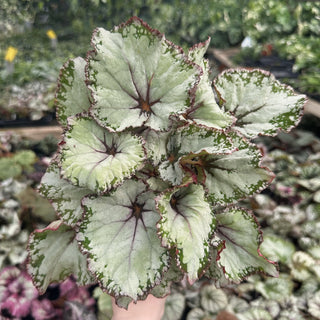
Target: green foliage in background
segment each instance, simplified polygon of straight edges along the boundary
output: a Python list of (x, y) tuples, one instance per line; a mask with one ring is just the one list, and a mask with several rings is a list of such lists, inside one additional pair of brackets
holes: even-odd
[(311, 94), (320, 93), (320, 80), (318, 74), (320, 70), (320, 42), (319, 38), (320, 34), (320, 2), (316, 1), (278, 0), (271, 0), (267, 1), (259, 0), (249, 1), (248, 6), (244, 9), (243, 22), (243, 26), (244, 34), (250, 36), (255, 42), (258, 49), (262, 45), (268, 43), (272, 44), (280, 56), (285, 59), (289, 59), (294, 61), (293, 71), (300, 72), (299, 81), (295, 86), (302, 91)]
[[(87, 45), (91, 32), (96, 26), (111, 29), (121, 21), (125, 21), (132, 16), (138, 16), (157, 29), (161, 29), (171, 41), (181, 43), (185, 48), (198, 41), (205, 41), (210, 35), (212, 47), (224, 48), (239, 45), (245, 36), (250, 36), (256, 43), (258, 50), (264, 43), (272, 43), (280, 55), (286, 59), (291, 59), (295, 61), (294, 70), (301, 72), (301, 83), (296, 86), (308, 93), (319, 93), (319, 78), (317, 74), (320, 68), (319, 47), (320, 23), (320, 2), (316, 1), (282, 0), (245, 0), (235, 1), (229, 0), (223, 1), (215, 0), (199, 2), (195, 0), (137, 0), (133, 1), (101, 0), (73, 0), (69, 1), (57, 0), (3, 0), (0, 15), (0, 24), (1, 36), (0, 57), (4, 55), (8, 45), (16, 46), (19, 51), (15, 62), (16, 68), (14, 74), (7, 78), (2, 72), (0, 79), (0, 87), (7, 83), (22, 84), (32, 79), (46, 76), (33, 70), (39, 69), (39, 63), (46, 63), (47, 67), (54, 73), (56, 78), (58, 70), (57, 66), (67, 59), (83, 55), (88, 49)], [(59, 44), (57, 50), (52, 50), (46, 32), (50, 27), (57, 33)], [(2, 58), (0, 68), (4, 68)]]
[(35, 163), (36, 159), (36, 155), (30, 150), (24, 150), (18, 152), (11, 157), (1, 157), (0, 160), (0, 180), (8, 179), (8, 178), (12, 177), (16, 177), (21, 176), (22, 172), (29, 173), (27, 172), (32, 172), (33, 168), (32, 165)]

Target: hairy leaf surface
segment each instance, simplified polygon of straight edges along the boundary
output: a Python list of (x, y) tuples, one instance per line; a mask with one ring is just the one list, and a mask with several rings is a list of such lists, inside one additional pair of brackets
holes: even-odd
[(259, 281), (255, 284), (255, 288), (264, 298), (269, 300), (284, 301), (286, 298), (291, 296), (294, 288), (294, 283), (290, 276), (286, 274), (279, 274), (281, 275), (277, 278), (270, 278), (266, 279), (263, 281)]
[(73, 116), (84, 111), (88, 111), (90, 105), (89, 94), (90, 94), (85, 82), (85, 68), (86, 62), (82, 57), (78, 57), (70, 60), (62, 67), (58, 80), (58, 87), (56, 93), (56, 107), (57, 117), (61, 125), (65, 127), (67, 126), (67, 119), (69, 116)]
[(131, 176), (135, 170), (141, 167), (145, 158), (144, 150), (141, 139), (128, 133), (111, 133), (97, 125), (95, 121), (86, 117), (74, 118), (69, 120), (69, 127), (65, 134), (63, 143), (61, 146), (61, 164), (63, 176), (68, 179), (75, 185), (90, 189), (96, 192), (102, 192), (121, 182), (126, 178)]
[(271, 235), (266, 235), (265, 234), (263, 243), (261, 245), (261, 252), (265, 255), (267, 256), (274, 261), (283, 263), (287, 265), (291, 262), (292, 255), (293, 255), (296, 249), (295, 248), (294, 244), (290, 241), (283, 238), (277, 235), (269, 234)]
[(160, 319), (165, 320), (174, 320), (179, 319), (181, 318), (185, 308), (186, 300), (185, 296), (183, 294), (179, 293), (174, 293), (171, 295), (169, 295), (166, 301), (164, 314), (162, 318)]
[(194, 89), (201, 73), (201, 69), (196, 65), (190, 62), (180, 48), (167, 41), (162, 34), (152, 29), (138, 18), (132, 18), (125, 24), (115, 28), (114, 32), (110, 32), (101, 28), (97, 29), (92, 39), (92, 43), (94, 47), (94, 52), (89, 58), (88, 76), (92, 83), (90, 87), (94, 100), (91, 113), (100, 125), (115, 131), (121, 131), (129, 127), (138, 127), (145, 125), (156, 130), (166, 130), (169, 126), (169, 115), (178, 113), (187, 109), (192, 99), (190, 90)]
[(209, 251), (209, 239), (215, 225), (215, 220), (211, 212), (211, 208), (205, 198), (202, 186), (192, 184), (188, 186), (165, 193), (157, 199), (158, 208), (161, 214), (161, 218), (158, 224), (159, 234), (162, 241), (162, 245), (169, 247), (176, 247), (178, 251), (178, 262), (183, 270), (186, 272), (191, 283), (195, 281), (207, 263)]
[(254, 272), (260, 271), (272, 276), (277, 276), (278, 274), (277, 270), (274, 264), (270, 262), (260, 254), (259, 248), (262, 238), (261, 232), (257, 223), (253, 215), (241, 209), (234, 208), (222, 213), (216, 215), (217, 223), (217, 237), (225, 242), (225, 248), (220, 254), (219, 265), (224, 268), (225, 273), (228, 278), (237, 282)]
[(79, 250), (77, 242), (75, 239), (75, 232), (69, 227), (63, 224), (62, 221), (54, 221), (49, 226), (44, 229), (33, 232), (30, 237), (28, 251), (29, 249), (29, 255), (28, 270), (32, 277), (35, 285), (41, 293), (44, 293), (51, 282), (58, 282), (62, 281), (72, 274), (77, 278), (77, 282), (81, 285), (86, 285), (94, 282), (93, 278), (90, 272), (88, 271), (86, 258)]
[(288, 131), (297, 124), (302, 115), (302, 109), (306, 101), (306, 96), (295, 94), (292, 88), (282, 84), (275, 79), (274, 76), (264, 71), (256, 70), (235, 69), (233, 70), (228, 70), (220, 75), (215, 80), (214, 85), (224, 103), (224, 108), (235, 116), (237, 120), (234, 128), (239, 131), (248, 138), (253, 138), (259, 135), (276, 135), (279, 129)]
[(103, 287), (111, 294), (116, 296), (123, 295), (130, 297), (135, 300), (161, 281), (162, 273), (167, 267), (169, 258), (167, 250), (163, 248), (157, 235), (156, 224), (160, 217), (155, 207), (155, 196), (152, 192), (146, 191), (146, 186), (141, 182), (128, 180), (114, 192), (105, 196), (84, 198), (83, 203), (86, 212), (85, 219), (81, 222), (78, 237), (82, 244), (83, 250), (88, 253), (89, 267), (96, 276)]
[(92, 193), (91, 189), (77, 187), (72, 184), (68, 181), (60, 177), (60, 171), (57, 160), (53, 160), (42, 178), (41, 183), (39, 189), (40, 194), (50, 200), (54, 208), (64, 223), (70, 226), (74, 227), (75, 225), (82, 216), (83, 210), (81, 206), (81, 200), (84, 196)]

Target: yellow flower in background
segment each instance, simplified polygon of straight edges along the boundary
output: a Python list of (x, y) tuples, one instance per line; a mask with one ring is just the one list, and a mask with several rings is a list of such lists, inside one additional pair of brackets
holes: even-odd
[(49, 30), (48, 30), (46, 34), (47, 34), (47, 36), (51, 39), (57, 39), (56, 33), (51, 29)]
[(5, 59), (5, 61), (12, 62), (15, 58), (16, 55), (18, 51), (17, 49), (11, 46), (9, 46), (6, 52)]

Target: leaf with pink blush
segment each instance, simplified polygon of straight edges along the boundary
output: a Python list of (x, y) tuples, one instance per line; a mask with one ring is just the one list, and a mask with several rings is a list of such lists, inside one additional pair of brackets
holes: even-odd
[(31, 308), (31, 313), (32, 315), (35, 320), (48, 320), (58, 316), (54, 307), (50, 300), (46, 299), (43, 299), (39, 300), (37, 299), (32, 301)]
[(22, 271), (15, 267), (7, 267), (1, 271), (0, 276), (0, 310), (3, 312), (7, 312), (11, 315), (15, 317), (23, 317), (27, 316), (30, 311), (32, 301), (38, 297), (38, 291), (34, 286), (30, 277), (26, 272)]

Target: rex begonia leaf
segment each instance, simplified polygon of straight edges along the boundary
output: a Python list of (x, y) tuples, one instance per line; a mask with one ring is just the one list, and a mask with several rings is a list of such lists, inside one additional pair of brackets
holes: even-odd
[(220, 258), (220, 253), (224, 248), (224, 242), (215, 238), (214, 238), (211, 243), (210, 250), (210, 264), (205, 273), (205, 276), (213, 281), (214, 285), (218, 288), (223, 287), (225, 287), (230, 284), (230, 280), (227, 279), (223, 271), (223, 270), (224, 269), (219, 266), (218, 262)]
[(320, 291), (317, 291), (313, 296), (308, 299), (307, 304), (308, 308), (308, 312), (316, 319), (320, 319)]
[(184, 274), (179, 267), (174, 259), (172, 259), (169, 269), (165, 272), (162, 278), (160, 283), (155, 286), (151, 291), (150, 293), (156, 297), (158, 298), (162, 298), (170, 294), (171, 290), (171, 286), (172, 282), (176, 283), (182, 280), (184, 276)]
[(157, 198), (157, 206), (161, 214), (161, 218), (157, 225), (162, 242), (162, 245), (170, 248), (174, 246), (177, 250), (177, 258), (181, 268), (187, 273), (189, 281), (193, 283), (199, 276), (208, 262), (210, 236), (215, 226), (215, 219), (211, 212), (210, 206), (206, 200), (203, 186), (192, 184), (187, 187), (183, 187), (164, 194)]
[(265, 234), (263, 243), (261, 245), (261, 249), (260, 247), (262, 254), (263, 254), (267, 256), (274, 261), (283, 263), (287, 265), (291, 262), (292, 255), (293, 255), (296, 249), (295, 248), (294, 244), (290, 241), (283, 238), (277, 235), (271, 234), (270, 235), (266, 235)]
[(277, 269), (274, 264), (263, 257), (259, 250), (259, 247), (262, 240), (262, 236), (257, 222), (253, 215), (241, 209), (233, 208), (228, 211), (216, 215), (217, 223), (217, 229), (216, 234), (217, 238), (224, 241), (225, 247), (220, 254), (220, 258), (217, 263), (223, 268), (227, 277), (232, 280), (238, 282), (252, 273), (257, 272), (263, 272), (274, 277), (278, 275)]
[(169, 265), (169, 255), (166, 249), (162, 247), (157, 234), (156, 224), (160, 217), (155, 207), (155, 194), (147, 190), (146, 185), (140, 181), (128, 180), (113, 192), (107, 195), (98, 197), (90, 196), (84, 198), (82, 202), (86, 213), (82, 222), (77, 236), (82, 245), (84, 252), (88, 253), (89, 268), (96, 276), (103, 288), (116, 297), (120, 295), (129, 297), (136, 300), (161, 281), (162, 273)]
[(63, 319), (78, 320), (78, 319), (95, 320), (97, 319), (95, 313), (90, 307), (79, 301), (73, 300), (72, 302), (71, 298), (69, 301), (65, 301), (64, 303), (63, 314)]
[(82, 57), (78, 57), (70, 60), (65, 63), (61, 70), (58, 81), (58, 87), (56, 93), (56, 106), (57, 118), (60, 124), (65, 127), (67, 126), (67, 118), (69, 117), (88, 110), (90, 106), (89, 94), (89, 90), (85, 83), (85, 68), (86, 62)]
[[(223, 154), (230, 153), (236, 149), (227, 135), (221, 131), (212, 129), (206, 129), (206, 128), (193, 125), (188, 125), (179, 128), (169, 137), (167, 145), (167, 160), (160, 164), (159, 169), (160, 174), (163, 179), (169, 181), (174, 185), (178, 185), (182, 183), (182, 179), (185, 174), (180, 162), (182, 162), (183, 157), (190, 158), (197, 158), (201, 153), (212, 154)], [(183, 161), (187, 163), (191, 161)]]
[(145, 158), (144, 150), (141, 139), (128, 133), (112, 133), (101, 127), (93, 120), (82, 115), (82, 118), (75, 118), (69, 119), (69, 126), (64, 135), (64, 141), (60, 143), (61, 149), (61, 172), (64, 178), (68, 179), (75, 185), (93, 190), (97, 192), (102, 192), (120, 183), (126, 178), (131, 176), (135, 170), (141, 167)]
[(51, 282), (58, 282), (62, 281), (72, 274), (77, 278), (77, 282), (81, 285), (86, 285), (94, 282), (92, 275), (88, 270), (86, 257), (80, 252), (77, 241), (75, 239), (75, 231), (61, 222), (63, 221), (54, 221), (47, 227), (45, 229), (37, 230), (31, 234), (28, 249), (29, 253), (28, 270), (33, 279), (35, 285), (41, 293), (44, 293)]
[[(3, 241), (12, 238), (17, 235), (21, 232), (21, 223), (17, 210), (18, 206), (14, 208), (1, 208), (0, 211), (0, 222), (1, 220), (0, 229), (0, 241)], [(6, 205), (5, 201), (2, 205)]]
[[(128, 310), (129, 304), (133, 302), (133, 299), (129, 297), (125, 296), (120, 296), (115, 298), (116, 305), (121, 308), (123, 308), (127, 310)], [(140, 300), (143, 300), (144, 296), (143, 298)]]
[(206, 285), (201, 288), (200, 294), (201, 298), (201, 302), (200, 302), (203, 309), (211, 313), (215, 314), (222, 310), (226, 308), (228, 304), (228, 298), (226, 294), (223, 290), (218, 288), (217, 289), (215, 285)]
[(103, 316), (106, 320), (111, 320), (113, 312), (112, 309), (112, 300), (111, 296), (102, 291), (100, 287), (96, 287), (93, 292), (92, 295), (97, 301), (98, 317), (98, 319), (102, 319)]
[(166, 300), (164, 314), (161, 320), (172, 320), (181, 319), (182, 316), (185, 309), (186, 301), (186, 299), (184, 295), (180, 293), (176, 292), (168, 296)]
[(237, 314), (237, 318), (240, 320), (261, 320), (259, 319), (268, 320), (273, 320), (273, 318), (270, 313), (266, 310), (262, 308), (257, 307), (253, 307), (240, 314)]
[(281, 275), (277, 278), (272, 278), (264, 279), (264, 281), (258, 281), (255, 285), (255, 290), (259, 292), (265, 299), (272, 300), (282, 301), (283, 300), (287, 297), (291, 296), (294, 287), (294, 283), (289, 275), (285, 274), (279, 274)]
[(195, 88), (202, 71), (200, 67), (188, 60), (182, 49), (167, 41), (164, 36), (157, 31), (152, 29), (145, 23), (137, 17), (133, 17), (128, 22), (116, 27), (112, 33), (101, 28), (96, 29), (92, 41), (94, 50), (88, 58), (88, 78), (91, 82), (90, 87), (94, 101), (90, 112), (100, 125), (114, 131), (121, 131), (129, 127), (139, 127), (144, 125), (156, 130), (165, 131), (169, 126), (169, 116), (186, 110), (192, 103)]
[(188, 55), (189, 59), (199, 65), (203, 70), (203, 75), (200, 80), (199, 84), (196, 91), (195, 102), (192, 108), (188, 109), (184, 115), (186, 118), (191, 120), (198, 124), (220, 129), (230, 126), (234, 122), (234, 118), (229, 114), (223, 111), (216, 102), (216, 101), (211, 82), (209, 78), (209, 73), (210, 69), (209, 65), (209, 61), (203, 58), (204, 55), (210, 43), (210, 38), (206, 42), (198, 44), (194, 46), (189, 50)]
[(60, 169), (58, 165), (58, 162), (55, 158), (51, 163), (46, 172), (41, 179), (41, 183), (38, 190), (39, 190), (40, 194), (49, 200), (59, 216), (60, 219), (66, 224), (70, 226), (74, 226), (82, 216), (83, 210), (81, 206), (81, 200), (85, 195), (92, 194), (92, 190), (75, 186), (68, 181), (60, 177)]
[(165, 180), (170, 182), (174, 185), (181, 185), (186, 174), (185, 173), (182, 169), (179, 162), (170, 162), (169, 160), (164, 162), (159, 166), (159, 172), (161, 177)]
[(195, 308), (194, 308), (188, 313), (187, 320), (207, 320), (205, 319), (211, 320), (213, 319), (208, 313), (201, 308), (197, 307)]
[(165, 160), (167, 156), (167, 151), (166, 147), (170, 133), (171, 132), (160, 132), (152, 130), (153, 129), (148, 129), (143, 132), (141, 136), (142, 136), (145, 141), (145, 146), (148, 160), (152, 161), (152, 162), (155, 166), (159, 165), (160, 162)]
[(203, 73), (203, 77), (208, 77), (209, 75), (209, 62), (208, 60), (204, 58), (204, 56), (209, 46), (211, 40), (210, 36), (206, 41), (196, 44), (188, 50), (188, 58), (192, 61), (199, 65), (205, 72)]
[(245, 136), (249, 138), (253, 138), (259, 135), (276, 135), (279, 129), (287, 131), (296, 126), (302, 115), (302, 111), (303, 107), (306, 102), (306, 97), (303, 95), (298, 95), (289, 87), (280, 83), (269, 73), (259, 70), (232, 69), (224, 72), (215, 79), (214, 86), (223, 102), (223, 107), (237, 118), (235, 129), (239, 131)]
[[(161, 279), (160, 283), (151, 289), (150, 294), (151, 294), (155, 297), (159, 298), (163, 298), (167, 296), (171, 293), (171, 288), (172, 282), (177, 282), (181, 281), (184, 275), (177, 265), (171, 263), (169, 269), (165, 271)], [(120, 296), (115, 298), (116, 303), (119, 307), (127, 309), (128, 309), (129, 304), (134, 300), (132, 298), (125, 296)], [(144, 295), (140, 297), (142, 301), (143, 300), (147, 297), (149, 293), (145, 293)]]
[(209, 154), (202, 157), (202, 167), (206, 177), (204, 185), (208, 190), (208, 198), (214, 203), (223, 204), (234, 203), (239, 200), (259, 192), (267, 187), (274, 177), (273, 173), (265, 168), (260, 166), (261, 154), (257, 147), (234, 133), (230, 133), (234, 146), (239, 149), (231, 154), (219, 155), (213, 155)]
[(314, 274), (313, 269), (316, 264), (316, 260), (307, 253), (302, 251), (297, 251), (292, 255), (292, 260), (290, 265), (291, 271), (291, 276), (295, 279), (302, 282), (308, 279), (309, 278), (314, 276)]
[(160, 193), (171, 187), (171, 186), (168, 182), (163, 180), (160, 176), (158, 170), (158, 168), (151, 163), (147, 161), (142, 169), (141, 169), (135, 173), (134, 178), (146, 182), (146, 183), (149, 187), (149, 189), (155, 192), (159, 192)]

